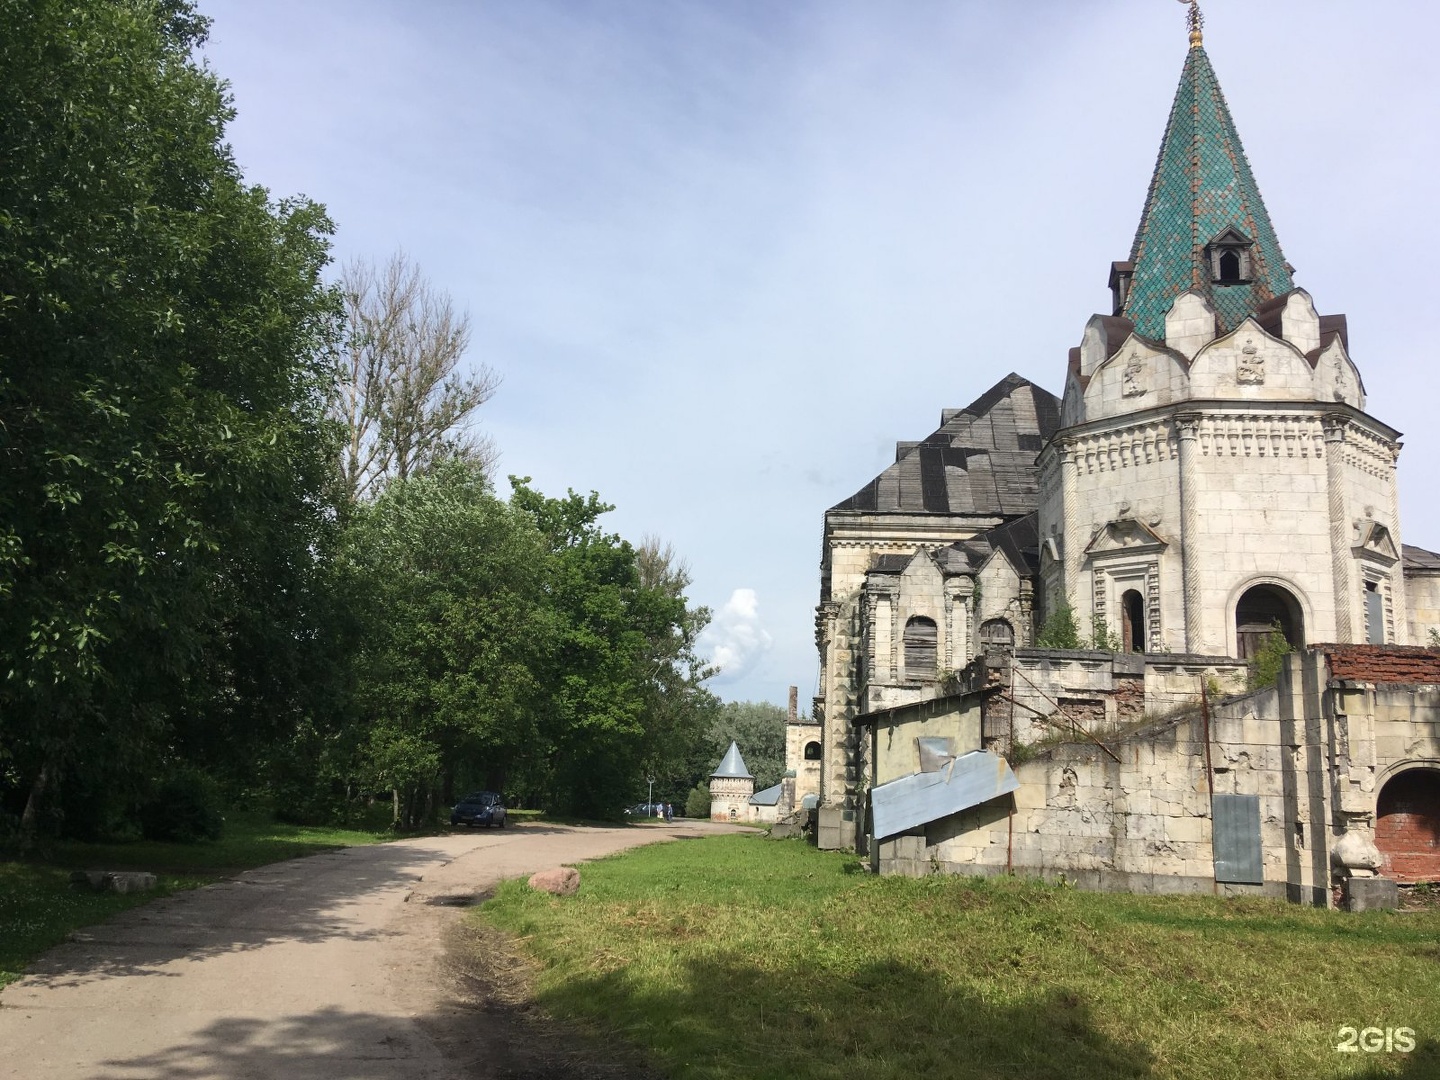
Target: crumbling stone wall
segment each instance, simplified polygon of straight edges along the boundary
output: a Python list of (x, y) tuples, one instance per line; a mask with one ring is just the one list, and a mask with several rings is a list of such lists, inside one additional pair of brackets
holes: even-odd
[[(1331, 901), (1334, 848), (1348, 832), (1392, 847), (1387, 866), (1400, 880), (1440, 872), (1440, 799), (1397, 797), (1377, 829), (1377, 803), (1390, 783), (1418, 772), (1435, 780), (1423, 790), (1440, 792), (1440, 654), (1392, 647), (1325, 646), (1291, 658), (1277, 687), (1217, 704), (1210, 719), (1207, 757), (1206, 723), (1197, 708), (1132, 731), (1049, 747), (1032, 760), (1011, 763), (1021, 786), (1014, 794), (878, 844), (875, 861), (880, 871), (915, 875), (935, 872), (1032, 874), (1098, 889), (1149, 892), (1259, 893), (1324, 906)], [(1216, 793), (1258, 797), (1263, 884), (1215, 884), (1211, 785)], [(1376, 676), (1403, 677), (1410, 682), (1369, 682)]]

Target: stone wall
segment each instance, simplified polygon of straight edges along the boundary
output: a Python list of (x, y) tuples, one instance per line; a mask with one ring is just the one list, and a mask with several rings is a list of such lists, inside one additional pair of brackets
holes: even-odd
[[(921, 834), (876, 844), (880, 872), (1025, 873), (1104, 890), (1147, 892), (1211, 892), (1215, 888), (1203, 721), (1198, 709), (1099, 745), (1066, 742), (1014, 767), (1021, 788), (1013, 795), (1013, 810), (1002, 800), (929, 825)], [(1264, 885), (1224, 885), (1217, 891), (1285, 896), (1317, 903), (1328, 902), (1328, 831), (1323, 756), (1289, 749), (1318, 743), (1320, 721), (1280, 721), (1278, 694), (1273, 689), (1218, 709), (1210, 724), (1212, 773), (1215, 792), (1260, 795)]]
[(1012, 730), (1015, 743), (1032, 744), (1064, 733), (1067, 723), (1072, 734), (1099, 733), (1135, 726), (1147, 717), (1157, 718), (1198, 701), (1202, 684), (1218, 697), (1243, 692), (1248, 668), (1241, 662), (1222, 657), (1059, 650), (1019, 649), (1010, 657), (987, 658), (995, 683), (1009, 687), (1002, 696), (987, 703), (986, 738), (1008, 748)]
[[(1424, 795), (1440, 788), (1440, 679), (1440, 654), (1416, 649), (1326, 646), (1291, 658), (1277, 687), (1216, 704), (1209, 722), (1208, 757), (1205, 719), (1198, 708), (1114, 736), (1050, 746), (1033, 759), (1012, 763), (1021, 788), (1012, 795), (873, 845), (872, 863), (877, 871), (913, 875), (941, 872), (972, 874), (1024, 873), (1103, 890), (1271, 895), (1321, 906), (1332, 902), (1331, 849), (1350, 832), (1368, 842), (1374, 837), (1377, 803), (1388, 785), (1421, 775), (1420, 796), (1391, 787), (1394, 822), (1381, 828), (1381, 843), (1412, 845), (1404, 860), (1388, 859), (1397, 876), (1440, 874), (1440, 796)], [(1212, 786), (1215, 793), (1258, 797), (1263, 884), (1217, 884), (1212, 845)], [(1061, 656), (1049, 669), (1063, 671), (1073, 664), (1097, 685), (1117, 676), (1086, 657)], [(1405, 677), (1409, 682), (1379, 682), (1384, 675)]]

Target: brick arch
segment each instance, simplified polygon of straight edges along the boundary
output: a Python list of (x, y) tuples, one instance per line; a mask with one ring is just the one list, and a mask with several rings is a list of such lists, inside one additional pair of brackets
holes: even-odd
[(1382, 786), (1377, 803), (1375, 841), (1384, 859), (1381, 873), (1402, 883), (1440, 880), (1440, 770), (1429, 768), (1413, 768), (1395, 774)]

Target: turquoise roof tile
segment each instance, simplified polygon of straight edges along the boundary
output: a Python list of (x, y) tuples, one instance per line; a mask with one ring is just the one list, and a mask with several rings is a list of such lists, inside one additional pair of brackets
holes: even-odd
[[(1294, 284), (1217, 79), (1203, 47), (1190, 48), (1174, 100), (1132, 251), (1133, 276), (1122, 314), (1133, 321), (1139, 334), (1156, 339), (1164, 338), (1164, 318), (1178, 294), (1193, 288), (1205, 293), (1217, 310), (1223, 333), (1233, 329), (1259, 305), (1294, 288)], [(1232, 227), (1251, 239), (1249, 283), (1223, 286), (1213, 283), (1205, 251), (1208, 242)]]

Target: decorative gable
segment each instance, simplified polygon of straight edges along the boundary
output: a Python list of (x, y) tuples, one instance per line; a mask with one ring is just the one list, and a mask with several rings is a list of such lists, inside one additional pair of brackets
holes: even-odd
[(1132, 518), (1122, 518), (1107, 523), (1098, 530), (1085, 550), (1086, 554), (1093, 558), (1116, 554), (1135, 555), (1161, 552), (1168, 546), (1167, 542), (1148, 526)]
[(1363, 558), (1383, 563), (1390, 567), (1399, 561), (1399, 552), (1388, 528), (1376, 521), (1368, 520), (1360, 524), (1360, 542), (1351, 549), (1356, 558)]

